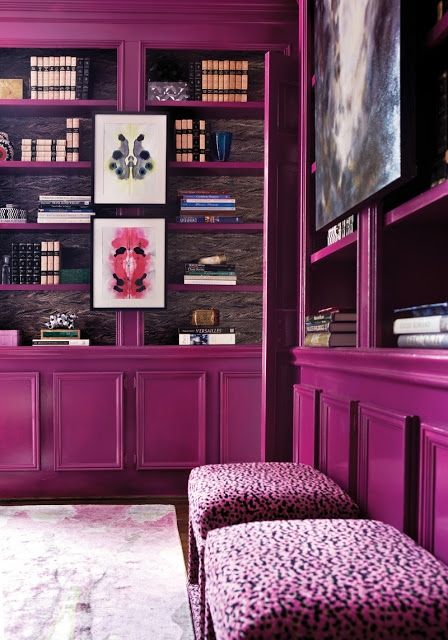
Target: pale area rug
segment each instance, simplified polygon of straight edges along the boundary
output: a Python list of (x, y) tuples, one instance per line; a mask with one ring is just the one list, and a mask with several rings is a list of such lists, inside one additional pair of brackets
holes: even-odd
[(187, 597), (185, 569), (174, 507), (170, 505), (41, 505), (37, 506), (0, 506), (0, 640), (194, 640)]

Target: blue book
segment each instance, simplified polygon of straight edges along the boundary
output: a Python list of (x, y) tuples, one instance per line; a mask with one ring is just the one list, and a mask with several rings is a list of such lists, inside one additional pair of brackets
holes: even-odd
[(229, 194), (215, 193), (217, 194), (210, 193), (204, 194), (206, 193), (196, 193), (185, 193), (179, 194), (182, 199), (233, 199), (233, 197)]
[(235, 209), (235, 202), (209, 202), (205, 203), (199, 202), (195, 203), (182, 201), (181, 204), (181, 209), (198, 208), (208, 209), (211, 208), (216, 208)]
[(438, 303), (435, 303), (394, 309), (393, 313), (395, 317), (416, 317), (438, 315), (444, 315), (448, 314), (448, 302), (442, 302)]

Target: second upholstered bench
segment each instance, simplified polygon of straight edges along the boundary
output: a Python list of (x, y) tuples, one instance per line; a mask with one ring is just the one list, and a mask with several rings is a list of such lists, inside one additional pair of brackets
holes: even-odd
[(242, 463), (207, 465), (193, 469), (190, 475), (188, 488), (189, 508), (189, 557), (188, 576), (190, 601), (195, 622), (197, 640), (204, 638), (205, 620), (205, 578), (203, 561), (206, 539), (210, 532), (220, 528), (242, 523), (267, 520), (319, 518), (357, 518), (358, 507), (348, 495), (332, 480), (311, 466), (293, 463), (269, 462), (265, 463)]
[(209, 640), (250, 640), (303, 638), (317, 640), (393, 640), (397, 638), (448, 639), (448, 568), (406, 536), (391, 526), (377, 521), (361, 520), (292, 520), (286, 521), (249, 523), (212, 531), (207, 536), (205, 556), (206, 591), (206, 622), (205, 637)]

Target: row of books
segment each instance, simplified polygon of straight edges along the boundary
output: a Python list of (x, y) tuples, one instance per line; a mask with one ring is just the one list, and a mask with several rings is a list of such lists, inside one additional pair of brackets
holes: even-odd
[(61, 245), (60, 241), (41, 241), (43, 242), (11, 243), (11, 284), (59, 284), (60, 280), (60, 265)]
[(318, 313), (307, 315), (305, 321), (305, 346), (312, 347), (347, 347), (356, 346), (357, 313), (353, 310), (330, 307), (318, 311)]
[(397, 336), (397, 341), (398, 347), (411, 348), (434, 348), (443, 349), (448, 348), (448, 302), (442, 302), (395, 309), (394, 313), (393, 333)]
[(39, 338), (32, 340), (32, 346), (48, 346), (52, 347), (59, 346), (90, 346), (90, 340), (81, 338), (81, 333), (79, 329), (58, 329), (41, 329)]
[(215, 326), (204, 327), (192, 326), (193, 327), (179, 328), (178, 331), (178, 339), (179, 345), (213, 345), (236, 344), (236, 337), (235, 328), (230, 328)]
[(95, 214), (91, 207), (91, 195), (74, 195), (70, 196), (56, 195), (40, 195), (37, 220), (38, 223), (90, 223), (91, 219)]
[(216, 193), (208, 191), (198, 191), (189, 193), (185, 192), (179, 195), (179, 203), (180, 215), (176, 217), (176, 222), (183, 223), (231, 223), (233, 224), (241, 222), (241, 217), (236, 215), (236, 200), (231, 194), (223, 193)]
[(66, 118), (66, 138), (54, 139), (49, 138), (35, 139), (23, 138), (21, 141), (21, 161), (54, 161), (58, 162), (71, 161), (79, 161), (80, 129), (80, 118)]
[(206, 120), (182, 119), (175, 119), (175, 157), (177, 162), (205, 162), (206, 158)]
[(446, 70), (439, 74), (438, 81), (437, 111), (436, 113), (437, 119), (436, 148), (435, 159), (431, 179), (431, 186), (437, 185), (445, 181), (448, 177), (448, 70)]
[(327, 230), (327, 246), (332, 244), (340, 240), (350, 234), (353, 233), (356, 228), (356, 218), (354, 214), (352, 214), (345, 219), (339, 222), (331, 227)]
[(30, 61), (30, 99), (45, 100), (63, 100), (88, 99), (89, 95), (90, 63), (90, 57), (62, 56), (31, 56)]
[(199, 101), (246, 102), (248, 90), (248, 60), (203, 60), (201, 61), (191, 62), (189, 66), (189, 95), (190, 99)]
[(210, 264), (186, 263), (184, 266), (184, 284), (205, 285), (236, 285), (237, 278), (234, 264)]

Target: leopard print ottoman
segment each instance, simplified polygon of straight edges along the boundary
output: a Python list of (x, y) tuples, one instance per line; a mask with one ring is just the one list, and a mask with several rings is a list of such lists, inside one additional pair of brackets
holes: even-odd
[(288, 521), (249, 523), (210, 532), (207, 538), (205, 557), (207, 615), (205, 636), (210, 640), (298, 639), (313, 640), (394, 640), (398, 638), (417, 638), (446, 640), (448, 636), (448, 568), (406, 536), (391, 526), (377, 521), (361, 520), (292, 520)]
[(198, 594), (194, 601), (199, 603), (200, 613), (194, 617), (200, 621), (197, 640), (203, 639), (205, 624), (205, 583), (203, 567), (203, 558), (206, 538), (210, 531), (230, 525), (265, 520), (317, 518), (355, 518), (359, 515), (357, 506), (347, 494), (334, 482), (319, 471), (308, 465), (292, 463), (269, 462), (265, 463), (242, 463), (207, 465), (193, 469), (190, 475), (188, 488), (189, 506), (189, 555), (188, 578), (190, 585), (199, 585)]

